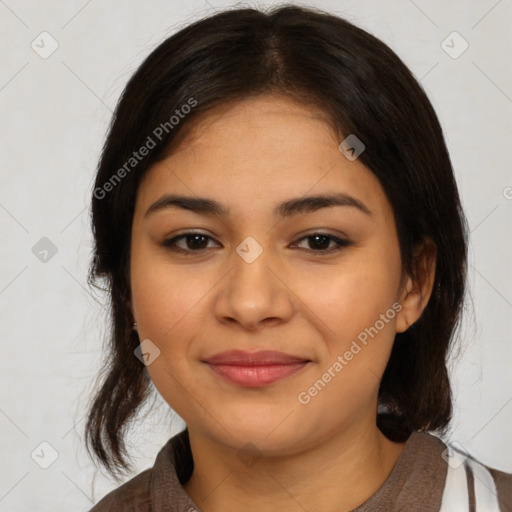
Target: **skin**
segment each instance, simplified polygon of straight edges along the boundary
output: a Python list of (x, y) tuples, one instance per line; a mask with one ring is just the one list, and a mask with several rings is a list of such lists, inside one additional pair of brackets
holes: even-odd
[[(161, 353), (147, 368), (160, 395), (187, 422), (195, 468), (184, 489), (204, 511), (348, 511), (363, 503), (384, 483), (405, 445), (389, 441), (376, 426), (378, 388), (396, 333), (405, 331), (421, 314), (431, 294), (434, 270), (431, 266), (420, 283), (403, 274), (393, 211), (376, 177), (359, 160), (349, 161), (338, 148), (340, 142), (323, 118), (312, 109), (284, 97), (264, 95), (210, 111), (192, 129), (171, 156), (151, 167), (139, 186), (133, 222), (131, 253), (131, 308), (141, 340), (150, 339)], [(312, 362), (294, 375), (261, 388), (246, 388), (223, 380), (201, 360), (229, 349), (272, 349), (308, 359)], [(297, 394), (310, 388), (362, 332), (397, 302), (403, 309), (306, 405), (299, 403)], [(373, 214), (368, 215), (351, 206), (335, 206), (280, 219), (271, 214), (275, 204), (289, 199), (335, 191), (347, 193), (362, 201)], [(176, 208), (161, 209), (145, 217), (146, 210), (165, 193), (207, 197), (229, 206), (231, 215), (224, 218)], [(235, 249), (250, 235), (264, 251), (249, 264)], [(189, 254), (182, 254), (161, 243), (191, 230), (210, 238), (175, 242)], [(351, 245), (327, 254), (337, 244), (329, 238), (323, 245), (304, 237), (318, 232), (351, 241)], [(255, 446), (256, 456), (244, 462), (239, 456), (248, 442)]]

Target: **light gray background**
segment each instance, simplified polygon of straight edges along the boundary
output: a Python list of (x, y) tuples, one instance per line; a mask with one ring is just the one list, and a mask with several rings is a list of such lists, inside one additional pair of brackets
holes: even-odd
[[(88, 213), (94, 171), (111, 112), (128, 78), (147, 54), (168, 35), (189, 22), (235, 3), (211, 0), (181, 1), (30, 1), (0, 0), (1, 66), (0, 72), (1, 154), (0, 220), (1, 226), (0, 304), (2, 341), (0, 414), (1, 450), (0, 510), (83, 511), (118, 484), (93, 467), (84, 450), (82, 435), (85, 404), (103, 354), (101, 338), (105, 325), (105, 312), (87, 288), (86, 275), (92, 245)], [(455, 414), (451, 438), (483, 462), (512, 473), (512, 365), (511, 320), (512, 316), (511, 219), (512, 214), (511, 137), (512, 127), (511, 0), (451, 1), (401, 0), (325, 1), (309, 4), (340, 14), (381, 38), (396, 51), (423, 84), (443, 124), (471, 231), (468, 315), (461, 334), (464, 350), (453, 367)], [(129, 435), (138, 472), (153, 464), (154, 457), (170, 435), (184, 428), (182, 421), (162, 408), (151, 414)], [(469, 43), (469, 48), (455, 60), (440, 45), (455, 30)], [(31, 250), (42, 237), (48, 237), (58, 250), (45, 264)], [(58, 49), (45, 60), (31, 48), (32, 41), (48, 50), (50, 39), (40, 40), (45, 30), (58, 42)], [(36, 463), (50, 462), (52, 450), (40, 442), (48, 442), (59, 456), (47, 470)], [(462, 43), (453, 35), (446, 41), (456, 52)]]

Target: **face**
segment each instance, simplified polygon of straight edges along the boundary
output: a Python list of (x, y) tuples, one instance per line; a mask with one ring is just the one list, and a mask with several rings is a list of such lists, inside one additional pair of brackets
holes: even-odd
[[(349, 161), (339, 149), (340, 142), (318, 114), (304, 106), (279, 97), (262, 96), (209, 112), (171, 155), (148, 171), (138, 189), (132, 229), (131, 262), (131, 306), (141, 339), (155, 356), (146, 367), (159, 393), (193, 430), (221, 443), (238, 448), (251, 441), (268, 454), (292, 453), (324, 440), (335, 433), (375, 422), (378, 388), (402, 315), (401, 261), (393, 211), (376, 177), (359, 160)], [(217, 202), (224, 212), (196, 204), (161, 199), (170, 194)], [(309, 197), (339, 194), (341, 204), (305, 201)], [(244, 352), (222, 355), (215, 361), (214, 356), (233, 350)], [(276, 351), (282, 354), (264, 354), (259, 351)]]

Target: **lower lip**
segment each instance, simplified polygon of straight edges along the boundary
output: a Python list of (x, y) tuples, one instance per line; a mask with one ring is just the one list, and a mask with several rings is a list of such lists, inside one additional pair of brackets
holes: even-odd
[(309, 363), (305, 361), (303, 362), (288, 364), (277, 364), (254, 366), (245, 366), (214, 364), (207, 364), (211, 369), (219, 375), (231, 382), (246, 387), (262, 387), (297, 373)]

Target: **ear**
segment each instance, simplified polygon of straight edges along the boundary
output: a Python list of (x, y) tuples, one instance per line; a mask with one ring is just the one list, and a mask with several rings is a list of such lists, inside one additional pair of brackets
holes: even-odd
[(422, 243), (417, 246), (414, 251), (413, 273), (412, 277), (408, 275), (402, 288), (399, 301), (402, 307), (397, 316), (396, 325), (396, 332), (404, 332), (414, 323), (419, 319), (429, 300), (432, 292), (435, 275), (436, 247), (434, 243), (429, 239), (425, 239)]

